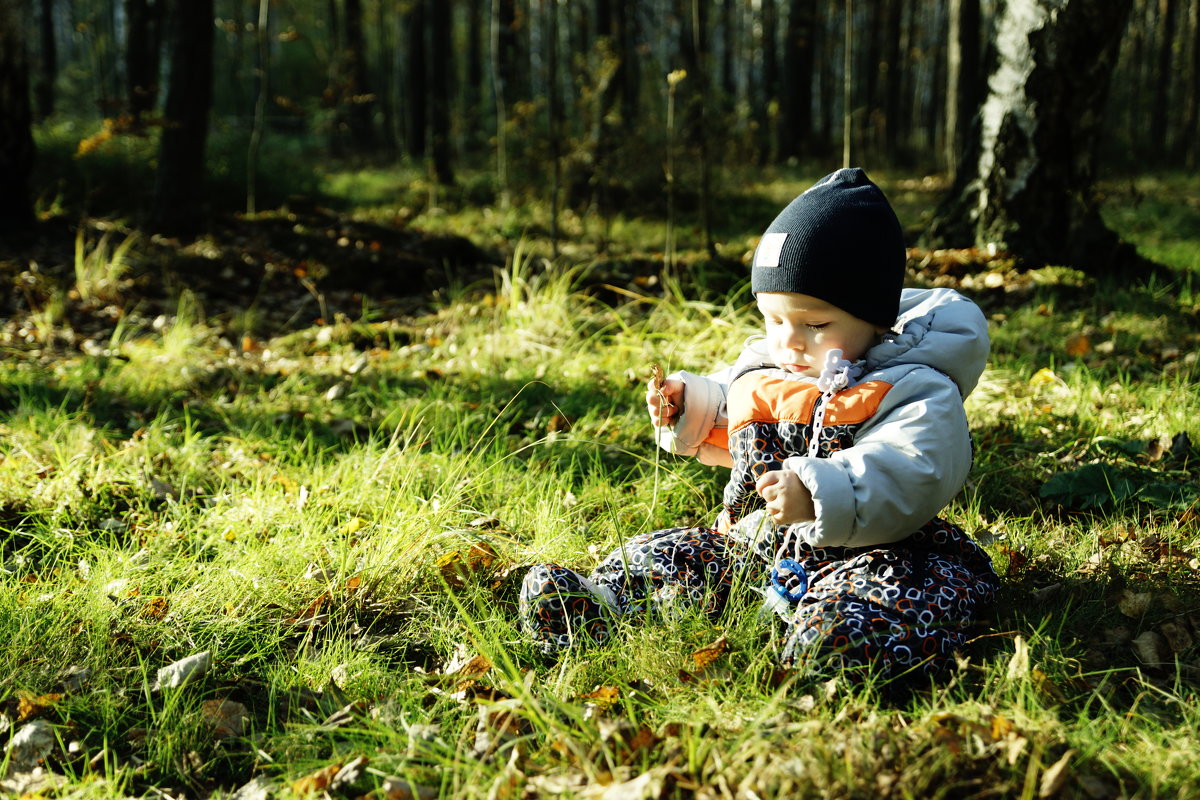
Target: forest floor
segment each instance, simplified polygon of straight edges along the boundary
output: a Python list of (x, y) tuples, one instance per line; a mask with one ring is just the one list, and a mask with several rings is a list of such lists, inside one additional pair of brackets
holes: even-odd
[[(0, 791), (70, 797), (537, 797), (1185, 797), (1200, 780), (1200, 579), (1200, 398), (1193, 389), (1200, 378), (1200, 187), (1191, 177), (1145, 176), (1108, 183), (1107, 219), (1173, 277), (1114, 281), (1059, 267), (1020, 271), (1000, 253), (910, 251), (911, 283), (957, 287), (978, 301), (991, 321), (993, 360), (967, 405), (978, 451), (971, 479), (946, 513), (985, 543), (1005, 585), (994, 615), (945, 681), (905, 691), (777, 670), (778, 633), (744, 597), (715, 621), (687, 614), (651, 627), (622, 626), (611, 644), (546, 660), (515, 629), (515, 583), (529, 564), (553, 560), (587, 569), (628, 534), (706, 518), (718, 504), (721, 479), (709, 469), (652, 451), (639, 400), (649, 364), (699, 369), (726, 360), (757, 326), (742, 277), (756, 231), (723, 233), (712, 256), (689, 225), (665, 270), (662, 222), (564, 216), (554, 243), (542, 208), (495, 211), (348, 204), (226, 217), (195, 243), (145, 236), (118, 219), (46, 220), (0, 257), (0, 535), (0, 735), (7, 742)], [(885, 185), (907, 227), (918, 229), (937, 184), (899, 176)], [(777, 207), (803, 184), (781, 182), (755, 187), (757, 207)]]

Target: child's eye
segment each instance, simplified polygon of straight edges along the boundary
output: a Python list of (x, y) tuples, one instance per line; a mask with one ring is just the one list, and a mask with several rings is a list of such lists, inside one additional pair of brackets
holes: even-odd
[(810, 329), (815, 331), (820, 330), (828, 326), (829, 323), (820, 323), (816, 324), (807, 324), (806, 327)]

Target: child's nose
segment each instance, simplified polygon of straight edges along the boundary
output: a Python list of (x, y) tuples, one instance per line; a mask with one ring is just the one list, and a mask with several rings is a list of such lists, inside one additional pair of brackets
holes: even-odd
[(805, 350), (805, 341), (801, 331), (796, 328), (790, 328), (785, 336), (784, 345), (790, 349), (797, 350)]

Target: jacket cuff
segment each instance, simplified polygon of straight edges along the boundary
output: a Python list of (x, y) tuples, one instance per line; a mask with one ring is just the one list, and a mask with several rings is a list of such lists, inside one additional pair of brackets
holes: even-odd
[(708, 378), (688, 372), (672, 373), (671, 378), (682, 380), (685, 386), (684, 395), (684, 409), (673, 426), (656, 428), (655, 439), (659, 447), (672, 453), (687, 456), (695, 456), (716, 424), (725, 402), (725, 392), (720, 384)]
[(796, 530), (807, 543), (816, 546), (850, 546), (856, 531), (855, 498), (854, 490), (848, 475), (833, 462), (827, 459), (793, 456), (784, 461), (784, 468), (794, 471), (813, 496), (815, 518), (814, 522)]

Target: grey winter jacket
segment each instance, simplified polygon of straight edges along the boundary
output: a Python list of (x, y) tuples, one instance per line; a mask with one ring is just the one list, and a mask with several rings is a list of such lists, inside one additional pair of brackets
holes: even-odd
[[(782, 435), (789, 444), (776, 454), (783, 461), (766, 466), (793, 470), (813, 495), (816, 520), (789, 526), (789, 536), (815, 546), (869, 546), (902, 540), (935, 516), (960, 490), (971, 466), (972, 449), (963, 400), (975, 386), (985, 366), (989, 347), (986, 319), (974, 303), (950, 289), (904, 290), (896, 325), (854, 366), (857, 374), (843, 390), (821, 394), (815, 387), (816, 379), (788, 373), (771, 364), (762, 337), (751, 338), (735, 365), (707, 377), (684, 372), (672, 376), (684, 380), (684, 411), (673, 427), (657, 429), (658, 445), (671, 452), (698, 458), (705, 463), (734, 468), (725, 495), (724, 526), (762, 502), (746, 495), (752, 491), (751, 460), (767, 460), (754, 450), (765, 436)], [(764, 421), (760, 410), (754, 420), (744, 419), (747, 374), (768, 394), (807, 392), (807, 416), (798, 423)], [(733, 394), (734, 418), (731, 428), (730, 389), (736, 380), (741, 389)], [(744, 518), (743, 523), (761, 524), (763, 511)], [(824, 404), (829, 413), (813, 414), (814, 394), (816, 407)], [(812, 445), (818, 457), (807, 455), (814, 436), (820, 445)], [(794, 410), (784, 413), (788, 420), (799, 419)], [(852, 424), (837, 425), (838, 413)], [(778, 407), (779, 399), (757, 401)], [(794, 386), (791, 381), (812, 384), (812, 388)]]

